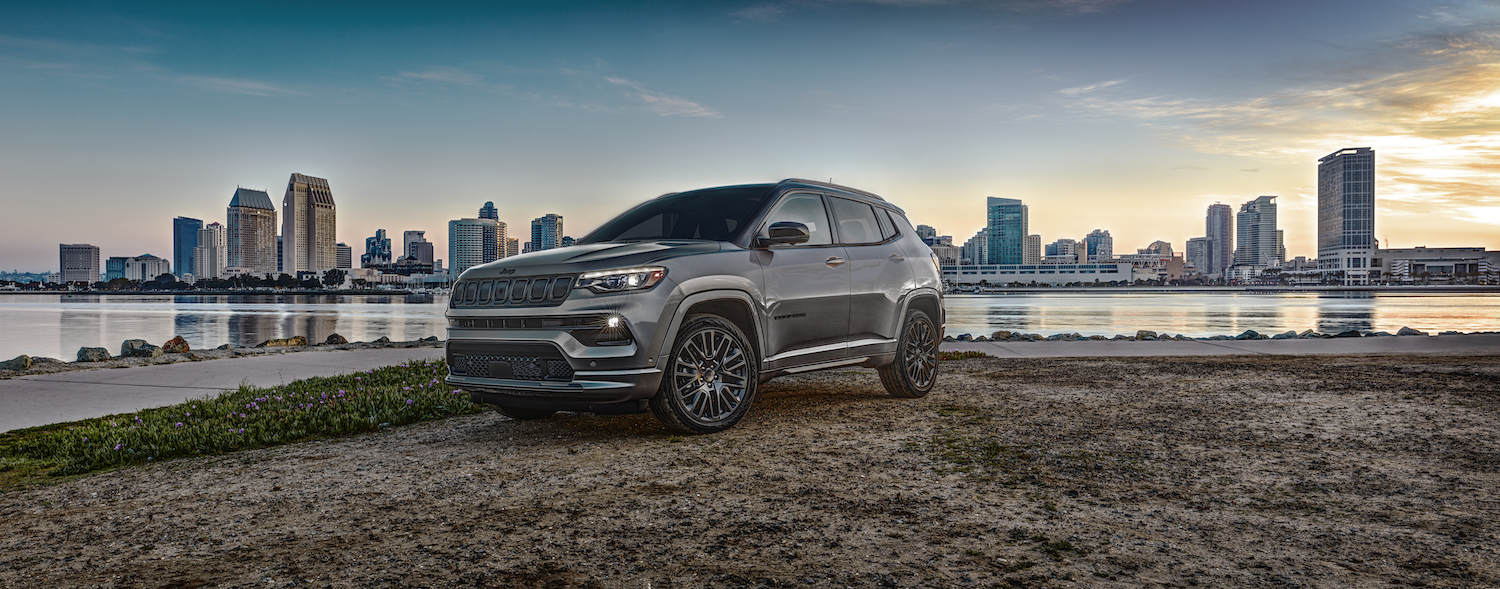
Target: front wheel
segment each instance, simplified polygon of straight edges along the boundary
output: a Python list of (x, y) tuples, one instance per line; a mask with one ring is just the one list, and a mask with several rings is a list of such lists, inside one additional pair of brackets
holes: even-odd
[(694, 434), (713, 433), (732, 427), (748, 412), (757, 391), (759, 362), (741, 330), (731, 322), (719, 316), (704, 314), (687, 317), (676, 338), (660, 388), (649, 404), (657, 419), (673, 431)]
[(891, 396), (902, 398), (917, 398), (926, 396), (933, 388), (938, 370), (938, 342), (936, 326), (924, 311), (913, 309), (908, 312), (902, 327), (895, 360), (890, 364), (878, 369), (883, 386)]

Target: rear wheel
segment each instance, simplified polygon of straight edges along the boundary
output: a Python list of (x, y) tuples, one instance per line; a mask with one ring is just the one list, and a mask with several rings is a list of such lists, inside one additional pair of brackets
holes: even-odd
[(890, 395), (901, 398), (917, 398), (926, 396), (934, 385), (937, 374), (938, 360), (938, 343), (936, 326), (924, 311), (913, 309), (908, 312), (902, 327), (895, 360), (889, 365), (879, 368), (882, 384)]
[(553, 410), (533, 409), (501, 406), (497, 405), (491, 405), (491, 407), (501, 414), (516, 420), (534, 420), (546, 418), (557, 412)]
[(748, 412), (756, 394), (759, 363), (741, 330), (731, 322), (719, 316), (706, 314), (689, 316), (678, 333), (659, 391), (650, 401), (650, 406), (657, 419), (674, 431), (695, 434), (718, 432), (733, 426)]

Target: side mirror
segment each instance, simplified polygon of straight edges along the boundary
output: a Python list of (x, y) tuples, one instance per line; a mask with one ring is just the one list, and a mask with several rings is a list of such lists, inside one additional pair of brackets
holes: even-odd
[(798, 222), (784, 221), (772, 223), (768, 229), (767, 236), (757, 239), (759, 247), (767, 247), (775, 245), (792, 245), (804, 243), (810, 240), (810, 231), (806, 225)]

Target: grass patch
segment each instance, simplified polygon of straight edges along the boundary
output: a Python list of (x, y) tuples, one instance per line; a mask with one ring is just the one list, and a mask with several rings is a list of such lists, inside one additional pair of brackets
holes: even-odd
[(991, 357), (987, 354), (979, 351), (967, 351), (957, 352), (939, 351), (939, 361), (945, 361), (958, 360), (974, 358), (982, 358)]
[(268, 388), (246, 386), (167, 407), (74, 422), (12, 431), (0, 436), (0, 486), (10, 486), (49, 477), (75, 475), (178, 458), (208, 456), (286, 444), (322, 437), (346, 435), (480, 411), (482, 406), (472, 403), (465, 392), (442, 383), (448, 369), (442, 360), (421, 361), (333, 377), (310, 378)]

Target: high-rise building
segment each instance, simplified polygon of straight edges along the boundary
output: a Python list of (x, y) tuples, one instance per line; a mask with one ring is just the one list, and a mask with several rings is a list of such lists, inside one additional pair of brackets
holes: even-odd
[(542, 251), (561, 247), (563, 234), (563, 217), (555, 214), (547, 214), (531, 221), (531, 251)]
[(353, 260), (352, 247), (342, 242), (335, 243), (336, 257), (336, 267), (340, 269), (351, 269)]
[(413, 243), (425, 241), (425, 231), (410, 231), (403, 231), (402, 238), (402, 247), (398, 255), (393, 256), (397, 259), (410, 256)]
[(561, 240), (561, 247), (570, 247), (575, 245), (576, 241), (573, 237), (569, 236), (564, 236)]
[(1095, 229), (1083, 239), (1080, 254), (1080, 262), (1103, 262), (1113, 259), (1113, 240), (1108, 230)]
[(1079, 247), (1078, 241), (1071, 239), (1063, 238), (1046, 245), (1043, 254), (1045, 259), (1050, 262), (1071, 263), (1076, 263), (1078, 260), (1077, 256)]
[(293, 276), (302, 271), (320, 272), (336, 267), (336, 209), (328, 180), (295, 173), (289, 179), (282, 207), (282, 240), (283, 256), (282, 271)]
[(89, 244), (60, 244), (59, 283), (77, 283), (92, 284), (100, 280), (100, 248)]
[(1237, 238), (1234, 259), (1235, 265), (1261, 267), (1280, 266), (1279, 243), (1277, 224), (1277, 207), (1275, 202), (1276, 196), (1261, 196), (1242, 205), (1236, 217), (1236, 232)]
[(1023, 247), (1022, 264), (1037, 264), (1041, 262), (1042, 242), (1042, 236), (1038, 234), (1034, 234), (1026, 236)]
[(216, 222), (210, 224), (199, 230), (197, 241), (198, 245), (194, 251), (194, 267), (191, 272), (196, 280), (222, 278), (227, 265), (227, 238), (224, 226)]
[(498, 212), (496, 208), (493, 204), (493, 202), (486, 202), (484, 206), (479, 209), (478, 218), (483, 219), (489, 219), (498, 221)]
[(487, 239), (493, 241), (497, 223), (494, 219), (465, 218), (449, 221), (449, 252), (448, 263), (451, 268), (451, 275), (456, 278), (469, 268), (486, 263), (484, 247)]
[(197, 246), (198, 231), (202, 229), (203, 224), (202, 220), (179, 216), (173, 219), (173, 262), (176, 267), (178, 276), (192, 272), (194, 268), (194, 250)]
[(505, 257), (515, 256), (520, 254), (520, 243), (518, 238), (507, 238), (505, 241)]
[(238, 188), (227, 207), (227, 266), (257, 274), (268, 274), (279, 271), (277, 245), (277, 213), (269, 196), (265, 191)]
[(1232, 209), (1228, 204), (1217, 203), (1207, 207), (1206, 220), (1206, 237), (1212, 241), (1212, 250), (1209, 267), (1199, 269), (1204, 276), (1225, 277), (1225, 270), (1233, 264), (1233, 236)]
[(1198, 237), (1187, 240), (1185, 256), (1186, 261), (1194, 266), (1202, 277), (1210, 277), (1210, 273), (1206, 270), (1213, 264), (1214, 247), (1213, 240), (1207, 237)]
[(170, 274), (171, 268), (169, 261), (150, 254), (128, 258), (125, 264), (125, 278), (137, 281), (152, 281), (164, 274)]
[(110, 281), (119, 278), (124, 278), (125, 270), (125, 264), (129, 257), (109, 257), (105, 262), (104, 281)]
[(361, 267), (368, 267), (379, 264), (389, 264), (392, 260), (391, 239), (387, 237), (386, 230), (382, 229), (377, 229), (374, 236), (365, 240), (365, 253), (361, 257)]
[(1370, 147), (1342, 149), (1320, 159), (1318, 170), (1318, 254), (1319, 270), (1325, 274), (1341, 274), (1344, 285), (1367, 284), (1371, 277), (1371, 258), (1375, 255), (1378, 244), (1374, 237), (1375, 209), (1375, 152)]
[(987, 197), (986, 203), (989, 246), (985, 264), (1021, 264), (1023, 259), (1024, 241), (1028, 233), (1028, 210), (1021, 200), (995, 197)]
[(989, 237), (990, 228), (983, 228), (976, 232), (976, 234), (964, 243), (960, 250), (961, 263), (976, 264), (984, 264), (988, 258), (989, 246), (990, 242)]
[(925, 243), (929, 246), (933, 244), (939, 232), (935, 228), (924, 224), (920, 224), (915, 227), (917, 236)]
[(511, 254), (507, 248), (507, 244), (513, 240), (509, 237), (507, 223), (500, 221), (496, 221), (495, 225), (494, 236), (494, 245), (493, 252), (491, 251), (489, 241), (486, 241), (485, 259), (486, 263), (515, 254)]

